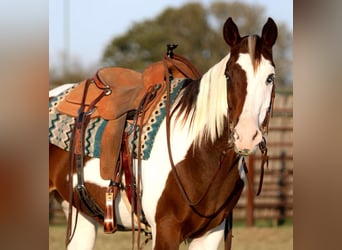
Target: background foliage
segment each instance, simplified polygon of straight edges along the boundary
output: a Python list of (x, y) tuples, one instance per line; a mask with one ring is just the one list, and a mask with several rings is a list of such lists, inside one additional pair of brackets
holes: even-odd
[[(207, 70), (214, 64), (227, 54), (228, 48), (222, 37), (222, 27), (227, 17), (231, 16), (239, 27), (241, 36), (248, 34), (260, 34), (263, 26), (267, 19), (263, 14), (265, 10), (263, 7), (256, 5), (249, 5), (242, 3), (235, 2), (231, 3), (221, 2), (214, 2), (207, 9), (199, 3), (189, 3), (178, 9), (174, 8), (168, 8), (153, 20), (147, 20), (141, 23), (137, 23), (130, 28), (127, 33), (119, 37), (114, 38), (106, 48), (103, 55), (103, 62), (107, 65), (112, 65), (132, 68), (141, 71), (150, 63), (160, 60), (165, 50), (165, 45), (171, 42), (179, 44), (178, 53), (188, 58), (203, 72)], [(277, 79), (279, 83), (285, 85), (291, 83), (290, 70), (291, 58), (291, 49), (292, 35), (287, 29), (285, 24), (278, 24), (279, 34), (275, 49), (274, 55), (277, 67)]]
[[(113, 38), (111, 42), (104, 49), (102, 60), (103, 66), (117, 66), (130, 68), (141, 72), (146, 66), (153, 62), (161, 60), (166, 50), (166, 43), (175, 43), (179, 45), (176, 52), (188, 58), (202, 73), (206, 71), (228, 53), (229, 49), (222, 37), (222, 30), (223, 24), (230, 15), (238, 25), (241, 36), (248, 34), (260, 34), (262, 28), (268, 17), (264, 16), (265, 8), (259, 5), (252, 5), (236, 2), (228, 2), (214, 2), (206, 8), (200, 3), (188, 3), (179, 8), (167, 8), (159, 15), (153, 19), (149, 19), (132, 25), (130, 29), (124, 34)], [(286, 25), (275, 20), (278, 26), (278, 39), (274, 51), (274, 58), (277, 69), (277, 85), (283, 88), (292, 89), (292, 34), (288, 29)], [(79, 69), (76, 73), (72, 70), (63, 78), (56, 81), (73, 82), (84, 79), (87, 72)], [(78, 80), (77, 73), (80, 72)]]

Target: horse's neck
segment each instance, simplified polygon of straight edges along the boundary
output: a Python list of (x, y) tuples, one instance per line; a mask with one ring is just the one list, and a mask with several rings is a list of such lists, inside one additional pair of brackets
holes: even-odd
[(203, 162), (205, 164), (199, 164), (196, 168), (202, 173), (210, 172), (214, 171), (218, 168), (223, 168), (221, 173), (224, 174), (228, 173), (232, 167), (236, 165), (236, 161), (238, 157), (234, 150), (228, 146), (227, 134), (225, 132), (224, 135), (216, 140), (214, 143), (210, 142), (210, 140), (202, 142), (199, 146), (192, 146), (192, 155), (195, 160)]
[[(185, 189), (192, 202), (198, 202), (199, 207), (197, 207), (200, 211), (209, 209), (215, 211), (219, 209), (226, 201), (235, 191), (235, 183), (239, 182), (239, 178), (238, 166), (239, 158), (232, 148), (228, 150), (224, 146), (224, 140), (219, 140), (213, 144), (212, 142), (202, 143), (200, 147), (196, 148), (190, 148), (184, 160), (177, 164), (177, 170), (181, 177), (181, 180), (187, 180), (183, 182)], [(216, 204), (211, 204), (211, 200), (216, 200)]]

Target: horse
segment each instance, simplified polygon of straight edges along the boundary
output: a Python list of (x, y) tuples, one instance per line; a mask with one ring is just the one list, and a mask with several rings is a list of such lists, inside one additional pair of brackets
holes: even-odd
[[(239, 198), (245, 184), (244, 174), (244, 157), (249, 155), (266, 143), (264, 138), (273, 102), (274, 90), (275, 65), (273, 59), (272, 50), (277, 38), (277, 27), (272, 18), (268, 18), (262, 29), (261, 35), (252, 35), (240, 36), (238, 28), (230, 16), (225, 22), (223, 28), (223, 37), (230, 50), (227, 55), (214, 65), (197, 80), (188, 80), (183, 84), (169, 109), (170, 114), (165, 116), (155, 134), (154, 142), (148, 159), (133, 159), (134, 169), (141, 165), (139, 182), (141, 186), (141, 206), (146, 223), (151, 228), (153, 249), (178, 249), (182, 241), (188, 244), (189, 249), (217, 249), (223, 238), (226, 240), (225, 249), (230, 249), (230, 243), (231, 213)], [(68, 176), (69, 152), (49, 143), (49, 191), (58, 193), (63, 209), (68, 217), (69, 180)], [(90, 249), (94, 247), (98, 223), (104, 223), (103, 219), (94, 218), (75, 201), (72, 205), (74, 215), (79, 210), (78, 217), (74, 216), (72, 222), (75, 228), (73, 237), (67, 249)], [(92, 199), (105, 211), (105, 194), (109, 182), (100, 177), (100, 158), (85, 156), (84, 163), (84, 173), (85, 183)], [(120, 192), (115, 200), (116, 219), (119, 226), (125, 230), (134, 230), (139, 226), (136, 221), (132, 223), (131, 212), (125, 201), (124, 195)], [(51, 91), (51, 96), (55, 96), (71, 86), (67, 85)], [(74, 173), (73, 178), (75, 183), (77, 177)]]

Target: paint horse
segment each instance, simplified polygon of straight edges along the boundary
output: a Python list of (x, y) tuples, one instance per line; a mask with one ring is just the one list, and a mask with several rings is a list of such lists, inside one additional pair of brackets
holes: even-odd
[[(272, 52), (277, 36), (277, 26), (270, 17), (263, 27), (261, 36), (251, 35), (241, 37), (238, 28), (231, 18), (227, 18), (223, 28), (223, 36), (231, 51), (220, 61), (212, 67), (198, 80), (188, 80), (184, 82), (169, 109), (170, 113), (163, 118), (155, 135), (154, 141), (148, 159), (134, 159), (133, 163), (135, 170), (139, 162), (141, 166), (140, 179), (136, 181), (141, 184), (141, 205), (146, 222), (151, 228), (153, 249), (179, 249), (180, 243), (186, 241), (190, 249), (217, 249), (222, 239), (226, 240), (225, 249), (230, 249), (231, 225), (231, 213), (241, 194), (244, 184), (243, 175), (245, 167), (243, 158), (262, 146), (265, 147), (264, 133), (266, 132), (273, 100), (275, 68)], [(69, 153), (50, 143), (50, 190), (55, 190), (61, 198), (63, 207), (67, 213), (68, 201), (68, 163)], [(80, 209), (77, 220), (77, 226), (68, 249), (93, 249), (96, 236), (97, 222), (104, 222), (92, 217), (74, 203), (72, 209)], [(84, 157), (84, 175), (85, 183), (92, 198), (104, 210), (105, 194), (109, 182), (101, 178), (99, 158), (94, 157)], [(138, 225), (132, 224), (131, 213), (125, 202), (123, 193), (119, 193), (115, 203), (117, 224), (128, 230)], [(51, 91), (50, 95), (57, 95), (72, 85), (66, 85)], [(73, 221), (74, 227), (76, 219), (74, 215)]]

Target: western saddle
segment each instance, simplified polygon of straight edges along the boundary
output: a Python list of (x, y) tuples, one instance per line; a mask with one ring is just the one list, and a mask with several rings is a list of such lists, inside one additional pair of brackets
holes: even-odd
[[(202, 76), (197, 69), (185, 58), (172, 52), (178, 45), (168, 44), (163, 60), (150, 65), (141, 73), (126, 68), (116, 67), (108, 67), (99, 69), (93, 78), (83, 81), (73, 89), (57, 108), (60, 113), (75, 117), (75, 122), (70, 153), (71, 169), (75, 166), (78, 177), (76, 188), (79, 198), (90, 213), (105, 221), (105, 232), (112, 233), (116, 231), (116, 226), (114, 219), (113, 202), (117, 195), (121, 182), (122, 173), (125, 172), (125, 179), (132, 178), (126, 176), (124, 157), (121, 151), (127, 151), (127, 139), (125, 129), (126, 122), (130, 120), (133, 113), (135, 118), (143, 117), (139, 123), (142, 127), (147, 121), (153, 109), (169, 86), (172, 78), (183, 78), (198, 79)], [(102, 178), (111, 182), (106, 194), (107, 210), (105, 214), (88, 193), (83, 181), (83, 160), (84, 154), (83, 143), (85, 130), (89, 119), (100, 117), (108, 121), (102, 135), (100, 149), (100, 174)], [(125, 189), (127, 193), (135, 191)], [(126, 155), (126, 166), (129, 161)], [(67, 237), (71, 240), (69, 231)], [(136, 124), (136, 120), (131, 123)]]

